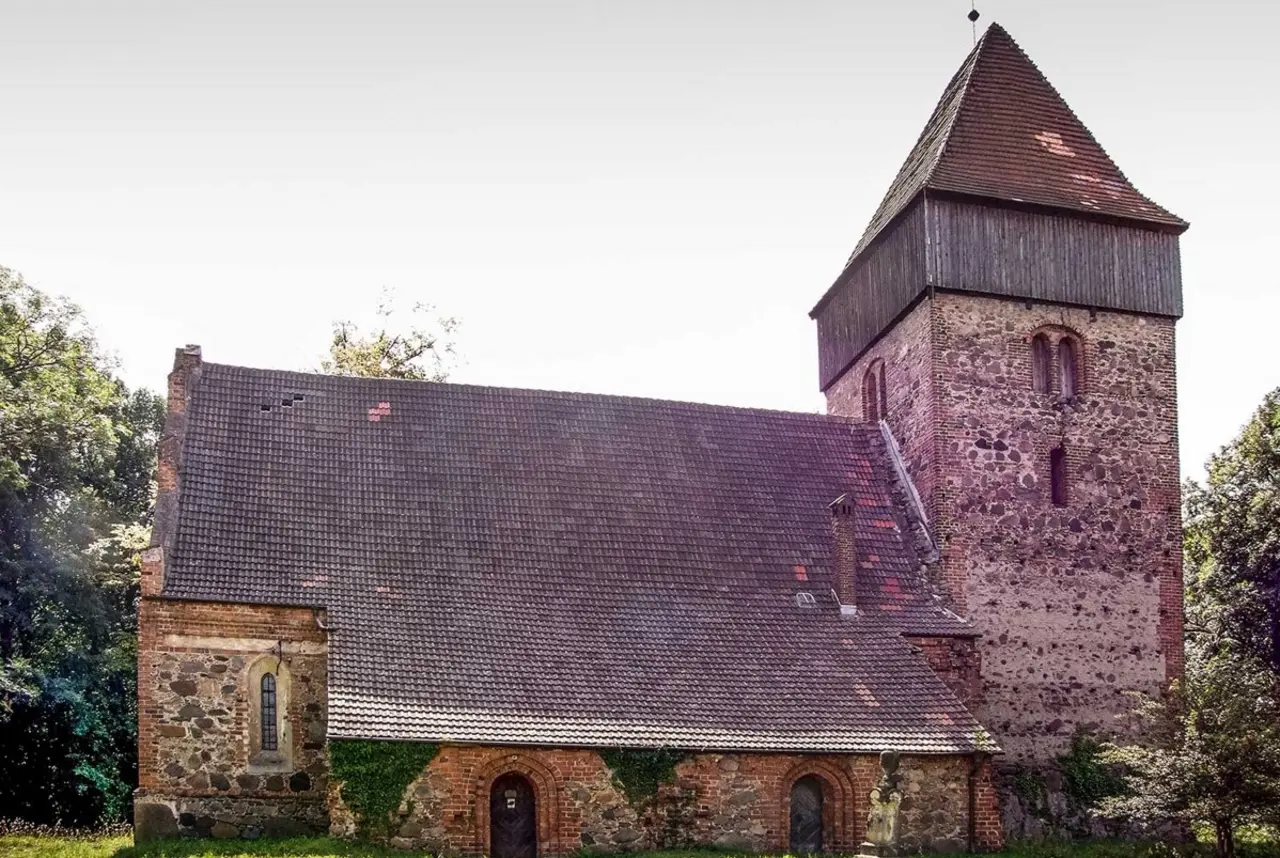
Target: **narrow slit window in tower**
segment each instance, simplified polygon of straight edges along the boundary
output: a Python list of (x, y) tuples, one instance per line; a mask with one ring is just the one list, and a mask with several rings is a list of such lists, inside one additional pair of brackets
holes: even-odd
[(880, 403), (879, 411), (881, 419), (887, 419), (888, 414), (887, 390), (885, 365), (882, 361), (879, 365), (879, 373), (878, 384)]
[(864, 419), (868, 422), (878, 422), (881, 418), (881, 397), (879, 391), (879, 377), (878, 366), (872, 366), (864, 376), (863, 393), (863, 401)]
[(1050, 455), (1050, 470), (1052, 502), (1056, 506), (1066, 506), (1068, 501), (1066, 478), (1066, 458), (1065, 449), (1060, 446), (1052, 449)]

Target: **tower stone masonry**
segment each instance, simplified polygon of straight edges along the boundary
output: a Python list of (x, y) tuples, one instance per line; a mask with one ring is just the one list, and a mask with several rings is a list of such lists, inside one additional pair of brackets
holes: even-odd
[(936, 588), (980, 632), (981, 688), (975, 712), (1002, 745), (1007, 763), (1047, 763), (1067, 749), (1074, 733), (1123, 734), (1131, 730), (1129, 691), (1158, 693), (1183, 670), (1180, 512), (1174, 326), (1182, 311), (1178, 237), (1187, 225), (1137, 192), (1030, 60), (1003, 30), (993, 25), (955, 77), (844, 271), (816, 308), (823, 385), (829, 413), (870, 421), (883, 418), (900, 446), (936, 538), (940, 556), (932, 571)]

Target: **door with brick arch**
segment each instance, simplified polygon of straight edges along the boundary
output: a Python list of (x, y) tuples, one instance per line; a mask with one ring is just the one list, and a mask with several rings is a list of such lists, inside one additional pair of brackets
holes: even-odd
[(490, 858), (537, 858), (537, 833), (535, 800), (532, 786), (528, 780), (519, 774), (509, 773), (494, 780), (491, 789), (490, 814)]
[(799, 855), (821, 852), (823, 848), (823, 797), (821, 781), (817, 777), (810, 775), (799, 779), (793, 784), (790, 795), (790, 834), (789, 843), (791, 855)]

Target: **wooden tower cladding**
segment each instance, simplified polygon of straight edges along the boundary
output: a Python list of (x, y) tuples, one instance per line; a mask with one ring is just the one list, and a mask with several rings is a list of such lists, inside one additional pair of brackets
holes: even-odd
[(1026, 55), (1000, 26), (992, 25), (956, 74), (840, 276), (811, 312), (818, 328), (820, 381), (831, 413), (887, 421), (902, 447), (941, 547), (937, 586), (981, 630), (983, 697), (978, 714), (1013, 760), (1051, 761), (1077, 732), (1121, 732), (1127, 728), (1130, 690), (1156, 692), (1182, 671), (1181, 534), (1173, 325), (1182, 312), (1178, 237), (1188, 225), (1137, 191)]

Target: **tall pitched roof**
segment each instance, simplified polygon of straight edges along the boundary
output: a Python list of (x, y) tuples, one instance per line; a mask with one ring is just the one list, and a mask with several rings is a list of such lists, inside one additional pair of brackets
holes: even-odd
[[(973, 629), (944, 610), (927, 589), (893, 485), (892, 460), (878, 429), (830, 417), (618, 397), (311, 375), (204, 364), (188, 402), (173, 549), (166, 559), (165, 596), (194, 599), (324, 606), (330, 623), (329, 728), (331, 736), (512, 743), (740, 749), (951, 752), (971, 750), (984, 734), (967, 710), (902, 639), (900, 632), (970, 635)], [(855, 494), (861, 612), (844, 618), (833, 596), (829, 502), (846, 491)], [(817, 603), (803, 608), (795, 597), (803, 590)]]
[(1188, 224), (1137, 191), (1041, 72), (1004, 29), (993, 22), (956, 73), (851, 256), (850, 263), (923, 191), (951, 192), (1009, 202), (1031, 204), (1140, 222), (1160, 228), (1182, 231)]

